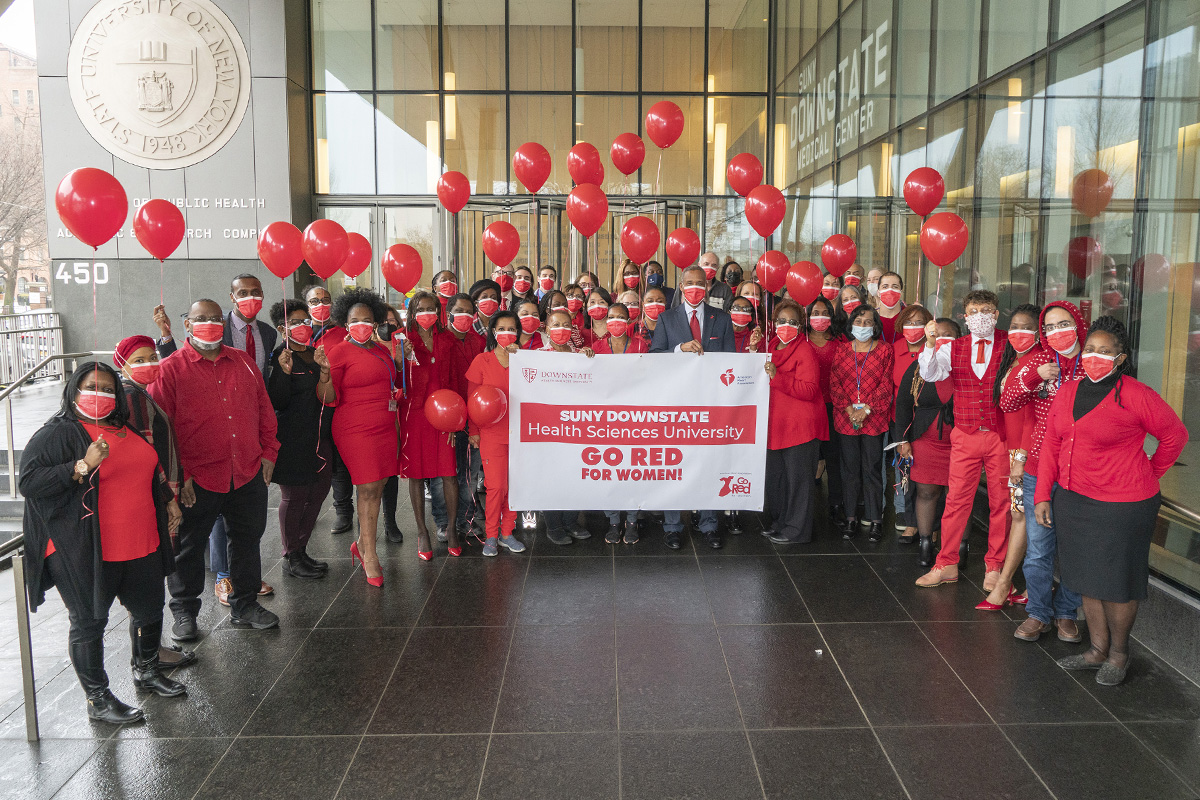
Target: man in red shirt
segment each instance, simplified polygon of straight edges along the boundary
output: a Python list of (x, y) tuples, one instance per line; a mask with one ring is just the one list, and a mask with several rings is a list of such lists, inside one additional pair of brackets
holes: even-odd
[(274, 412), (258, 369), (246, 352), (222, 344), (226, 320), (215, 300), (200, 300), (193, 304), (184, 323), (189, 335), (188, 343), (162, 362), (159, 379), (149, 386), (150, 395), (174, 423), (184, 480), (181, 496), (184, 512), (176, 558), (177, 571), (167, 579), (175, 621), (172, 631), (175, 640), (186, 641), (197, 638), (196, 617), (200, 609), (205, 576), (203, 554), (208, 545), (209, 534), (218, 515), (224, 516), (228, 532), (232, 592), (229, 597), (234, 627), (271, 628), (278, 625), (278, 617), (258, 604), (257, 597), (261, 582), (259, 543), (266, 526), (267, 490), (278, 449)]

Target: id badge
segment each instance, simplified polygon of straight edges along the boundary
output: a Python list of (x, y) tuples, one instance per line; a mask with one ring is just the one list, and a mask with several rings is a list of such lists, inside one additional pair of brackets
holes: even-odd
[(389, 400), (389, 404), (388, 411), (394, 413), (398, 411), (398, 406), (397, 402), (393, 399)]

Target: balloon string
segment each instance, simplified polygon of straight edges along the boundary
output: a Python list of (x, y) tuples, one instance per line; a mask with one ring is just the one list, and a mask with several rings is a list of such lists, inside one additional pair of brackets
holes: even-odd
[(658, 198), (661, 194), (661, 175), (662, 159), (663, 153), (661, 149), (659, 151), (658, 158), (655, 193), (656, 197), (655, 204), (657, 208)]
[(160, 258), (160, 305), (165, 305), (165, 291), (164, 287), (165, 279), (165, 268), (163, 260)]

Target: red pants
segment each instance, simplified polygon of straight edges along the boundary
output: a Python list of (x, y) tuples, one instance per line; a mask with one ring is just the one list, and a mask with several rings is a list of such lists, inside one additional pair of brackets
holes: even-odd
[(508, 507), (508, 446), (507, 441), (500, 443), (481, 440), (481, 456), (486, 492), (486, 504), (485, 513), (487, 538), (512, 535), (515, 528), (517, 513)]
[(994, 431), (978, 431), (968, 434), (956, 427), (950, 432), (951, 448), (948, 489), (941, 524), (941, 549), (935, 563), (939, 567), (955, 565), (959, 562), (959, 547), (969, 521), (975, 495), (979, 484), (981, 467), (986, 474), (989, 511), (988, 548), (984, 560), (987, 571), (1000, 570), (1005, 560), (1010, 523), (1010, 497), (1007, 482), (1010, 471), (1009, 458), (1005, 441)]

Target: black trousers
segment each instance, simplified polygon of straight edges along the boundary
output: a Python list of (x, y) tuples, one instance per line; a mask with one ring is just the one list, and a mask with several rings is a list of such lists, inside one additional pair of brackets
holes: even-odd
[(779, 534), (799, 543), (812, 541), (815, 488), (813, 478), (820, 455), (820, 440), (813, 440), (805, 443), (777, 450), (767, 449), (766, 465), (767, 512), (774, 521), (773, 528)]
[(344, 462), (341, 458), (338, 450), (336, 446), (331, 448), (332, 454), (332, 484), (333, 504), (336, 514), (340, 517), (353, 517), (354, 512), (353, 505), (353, 487), (350, 474)]
[(882, 469), (884, 434), (874, 435), (840, 435), (841, 470), (845, 511), (848, 517), (854, 517), (858, 503), (862, 501), (864, 505), (864, 520), (877, 521), (882, 519), (884, 503)]
[(201, 594), (206, 585), (204, 563), (204, 555), (213, 523), (218, 515), (224, 516), (227, 529), (230, 575), (233, 590), (229, 599), (233, 613), (238, 614), (255, 602), (261, 581), (260, 541), (265, 529), (267, 510), (267, 489), (260, 470), (252, 479), (242, 486), (223, 493), (210, 491), (195, 485), (196, 501), (192, 507), (183, 509), (183, 517), (178, 537), (179, 545), (176, 557), (176, 571), (167, 581), (172, 597), (170, 603), (171, 610), (177, 619), (183, 616), (195, 617), (201, 609)]
[(840, 436), (834, 428), (832, 405), (827, 402), (826, 407), (830, 436), (829, 441), (819, 441), (819, 458), (825, 461), (826, 468), (825, 472), (828, 482), (828, 497), (830, 505), (841, 504), (843, 495), (841, 472)]

